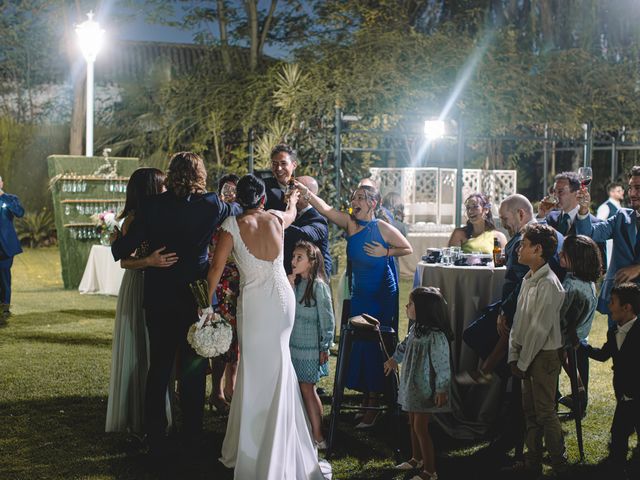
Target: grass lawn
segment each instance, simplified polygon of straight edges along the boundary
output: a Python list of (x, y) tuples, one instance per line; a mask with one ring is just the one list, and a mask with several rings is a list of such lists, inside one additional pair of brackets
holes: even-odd
[[(116, 301), (114, 297), (80, 295), (62, 288), (58, 251), (54, 248), (28, 250), (15, 259), (13, 270), (13, 313), (8, 327), (0, 329), (0, 479), (89, 478), (93, 479), (132, 478), (205, 478), (230, 479), (234, 475), (217, 463), (225, 427), (224, 419), (207, 410), (205, 414), (205, 437), (196, 457), (176, 453), (175, 461), (160, 474), (152, 474), (137, 444), (125, 434), (105, 434), (104, 429), (111, 354), (111, 340)], [(392, 472), (394, 446), (399, 443), (406, 444), (407, 439), (395, 439), (393, 420), (389, 416), (368, 432), (353, 431), (351, 416), (345, 415), (339, 429), (337, 450), (331, 460), (335, 479), (403, 479), (409, 477)], [(583, 422), (586, 464), (573, 467), (576, 478), (599, 478), (607, 473), (598, 464), (607, 454), (608, 433), (614, 407), (610, 363), (591, 362), (589, 413)], [(435, 432), (440, 478), (494, 478), (480, 456), (471, 455), (487, 443), (470, 444), (443, 438)], [(570, 462), (577, 462), (578, 454), (573, 421), (563, 424)], [(590, 340), (595, 345), (601, 345), (605, 339), (606, 320), (597, 316)], [(411, 285), (408, 279), (401, 284), (401, 305), (405, 304)], [(325, 378), (320, 383), (327, 391), (331, 390), (333, 378)], [(568, 384), (563, 374), (561, 390), (568, 391)], [(401, 333), (406, 332), (406, 319), (401, 326)]]

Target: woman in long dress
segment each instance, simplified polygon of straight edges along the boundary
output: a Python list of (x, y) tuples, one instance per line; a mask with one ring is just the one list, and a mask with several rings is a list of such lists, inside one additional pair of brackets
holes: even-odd
[[(225, 466), (235, 469), (234, 478), (240, 480), (297, 480), (325, 478), (319, 464), (305, 413), (296, 375), (290, 358), (289, 341), (295, 317), (295, 296), (287, 278), (283, 263), (284, 230), (295, 220), (298, 191), (293, 191), (286, 212), (264, 211), (265, 185), (260, 179), (252, 175), (245, 175), (237, 185), (237, 200), (244, 208), (244, 214), (238, 217), (229, 217), (222, 223), (222, 230), (208, 276), (210, 296), (218, 283), (228, 256), (232, 251), (240, 272), (240, 293), (237, 310), (237, 328), (241, 354), (239, 363), (236, 388), (231, 404), (225, 439), (223, 444), (221, 461)], [(323, 468), (329, 476), (330, 467), (323, 461)]]
[[(392, 258), (406, 255), (412, 253), (411, 245), (398, 229), (386, 222), (375, 218), (375, 211), (380, 202), (380, 196), (376, 188), (368, 185), (360, 185), (353, 193), (351, 200), (352, 214), (336, 210), (300, 183), (296, 182), (296, 186), (319, 213), (346, 231), (347, 235), (347, 254), (352, 264), (352, 292), (350, 306), (350, 317), (366, 313), (380, 320), (381, 328), (393, 328), (397, 333), (398, 327), (398, 288)], [(362, 341), (355, 341), (352, 347), (346, 381), (346, 387), (364, 393), (363, 407), (378, 407), (378, 395), (383, 392), (385, 383), (383, 365), (384, 359), (377, 343)], [(377, 419), (377, 410), (368, 410), (356, 428), (368, 428), (373, 426)]]
[[(149, 367), (148, 336), (144, 320), (143, 299), (143, 270), (148, 267), (162, 268), (171, 266), (178, 260), (174, 254), (164, 252), (160, 249), (150, 253), (145, 242), (136, 251), (136, 256), (121, 260), (121, 266), (126, 269), (118, 295), (112, 345), (112, 359), (105, 432), (127, 432), (139, 435), (143, 430), (143, 414), (147, 372)], [(128, 183), (125, 207), (118, 217), (124, 220), (121, 232), (125, 235), (141, 202), (148, 196), (163, 192), (165, 175), (160, 170), (153, 168), (141, 168), (132, 173)], [(169, 426), (172, 422), (170, 406), (167, 400), (167, 420)]]

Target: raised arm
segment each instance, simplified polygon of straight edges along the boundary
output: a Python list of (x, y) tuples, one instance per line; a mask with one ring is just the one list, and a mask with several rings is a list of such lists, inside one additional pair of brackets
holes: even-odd
[(233, 248), (233, 238), (231, 234), (223, 230), (221, 230), (215, 249), (213, 259), (208, 271), (207, 278), (209, 293), (209, 300), (211, 301), (221, 277), (228, 258)]
[(306, 186), (301, 183), (296, 181), (295, 183), (296, 187), (301, 193), (318, 212), (332, 222), (346, 230), (350, 220), (350, 216), (346, 213), (340, 211), (330, 206), (321, 198), (310, 191)]
[(300, 193), (298, 190), (293, 190), (289, 196), (288, 199), (287, 207), (282, 216), (284, 229), (288, 228), (295, 220), (297, 215), (297, 208), (296, 206)]

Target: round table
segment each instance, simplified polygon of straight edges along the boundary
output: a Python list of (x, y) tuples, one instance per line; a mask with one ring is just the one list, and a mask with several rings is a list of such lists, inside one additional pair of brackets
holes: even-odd
[(93, 245), (90, 252), (82, 279), (79, 286), (79, 292), (82, 294), (100, 294), (117, 296), (119, 291), (123, 276), (125, 270), (120, 266), (120, 262), (116, 262), (113, 258), (110, 247), (101, 245)]
[[(474, 267), (431, 264), (420, 262), (416, 269), (414, 285), (431, 286), (438, 287), (447, 302), (451, 325), (455, 337), (452, 346), (452, 375), (458, 372), (477, 368), (479, 360), (477, 354), (463, 342), (462, 335), (465, 328), (477, 318), (481, 310), (490, 304), (500, 300), (507, 267)], [(501, 383), (497, 379), (492, 385), (484, 386), (460, 387), (452, 377), (452, 398), (453, 416), (449, 414), (437, 414), (437, 420), (449, 434), (458, 438), (478, 438), (485, 434), (495, 419), (499, 405), (499, 401), (502, 389)]]

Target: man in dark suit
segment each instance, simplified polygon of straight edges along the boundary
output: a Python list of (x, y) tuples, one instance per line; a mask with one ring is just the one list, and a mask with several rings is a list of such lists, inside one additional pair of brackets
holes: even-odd
[[(329, 279), (331, 275), (332, 265), (332, 261), (329, 250), (329, 240), (327, 220), (315, 210), (309, 203), (307, 198), (301, 196), (297, 203), (297, 216), (295, 221), (285, 230), (284, 247), (284, 263), (287, 274), (291, 274), (291, 261), (295, 245), (298, 241), (305, 240), (315, 244), (320, 250), (323, 256), (326, 278)], [(318, 190), (318, 185), (315, 179), (309, 176), (303, 176), (296, 179), (308, 188), (313, 194), (317, 194)]]
[[(576, 234), (576, 222), (580, 206), (578, 200), (581, 184), (578, 174), (569, 170), (555, 176), (553, 192), (557, 199), (557, 205), (559, 209), (550, 212), (544, 216), (544, 221), (565, 236)], [(589, 370), (589, 359), (584, 349), (578, 349), (576, 353), (577, 368), (585, 391), (584, 405), (581, 412), (586, 413), (586, 409), (588, 398)], [(601, 251), (603, 262), (603, 267), (607, 266), (606, 255), (606, 242), (596, 240)], [(573, 399), (570, 394), (559, 399), (561, 404), (573, 409)], [(538, 218), (547, 211), (543, 208), (546, 202), (542, 201), (538, 213)], [(602, 221), (589, 213), (589, 219), (593, 224)]]
[(634, 283), (623, 283), (612, 288), (610, 295), (609, 310), (618, 328), (607, 331), (607, 342), (600, 349), (587, 345), (586, 349), (590, 358), (603, 362), (611, 358), (613, 359), (613, 386), (617, 403), (611, 428), (610, 460), (619, 475), (615, 478), (625, 478), (624, 468), (627, 456), (629, 436), (635, 431), (640, 435), (640, 376), (637, 369), (640, 364), (640, 326), (636, 323), (637, 316), (640, 311), (640, 287)]
[(126, 236), (116, 239), (111, 248), (115, 260), (126, 258), (145, 240), (149, 242), (150, 252), (165, 246), (165, 251), (174, 253), (179, 258), (176, 264), (168, 268), (149, 268), (144, 273), (144, 306), (150, 344), (150, 361), (145, 398), (145, 428), (153, 456), (162, 456), (166, 449), (164, 433), (166, 424), (164, 412), (166, 391), (178, 348), (180, 352), (180, 400), (186, 442), (196, 442), (201, 431), (205, 394), (205, 370), (208, 360), (198, 356), (186, 341), (187, 331), (192, 324), (198, 321), (197, 307), (189, 288), (190, 282), (207, 277), (208, 265), (207, 249), (216, 227), (227, 217), (241, 212), (237, 204), (226, 204), (215, 194), (205, 192), (206, 172), (202, 159), (196, 154), (183, 151), (172, 156), (166, 179), (167, 192), (151, 197), (141, 207)]
[(288, 145), (284, 144), (280, 144), (275, 146), (271, 153), (271, 169), (274, 177), (264, 179), (266, 190), (266, 199), (265, 210), (273, 209), (282, 211), (286, 210), (286, 201), (285, 196), (288, 186), (297, 166), (297, 153)]
[(5, 326), (10, 315), (11, 289), (11, 269), (14, 256), (22, 252), (22, 249), (13, 224), (13, 218), (24, 216), (24, 210), (17, 196), (4, 192), (4, 184), (1, 176), (0, 179), (0, 327)]

